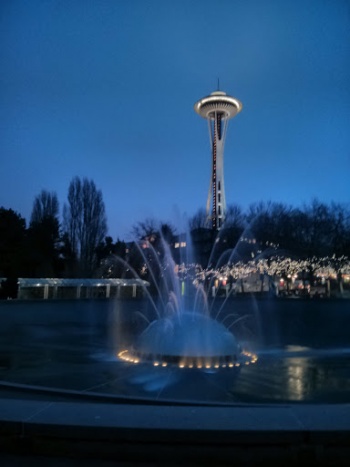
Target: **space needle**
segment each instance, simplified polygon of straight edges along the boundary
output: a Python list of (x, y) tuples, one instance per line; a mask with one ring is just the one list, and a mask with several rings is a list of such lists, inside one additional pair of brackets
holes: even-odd
[(228, 122), (228, 120), (236, 116), (242, 109), (242, 103), (237, 99), (232, 97), (221, 91), (216, 91), (194, 103), (194, 108), (197, 113), (208, 121), (209, 134), (212, 153), (212, 170), (206, 208), (207, 216), (211, 221), (213, 230), (219, 230), (222, 226), (225, 219), (226, 209), (226, 202), (224, 184), (224, 170), (223, 166), (224, 146)]

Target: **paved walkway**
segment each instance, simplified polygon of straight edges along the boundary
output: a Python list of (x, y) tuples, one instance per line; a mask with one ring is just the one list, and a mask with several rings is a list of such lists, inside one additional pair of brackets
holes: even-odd
[(145, 462), (169, 465), (170, 461), (178, 465), (190, 464), (207, 465), (227, 465), (235, 458), (235, 465), (251, 465), (263, 461), (273, 465), (290, 465), (307, 460), (309, 466), (347, 465), (350, 454), (350, 405), (298, 405), (186, 406), (126, 404), (110, 404), (94, 402), (72, 402), (13, 399), (0, 399), (0, 451), (5, 452), (10, 467), (16, 465), (18, 454), (29, 456), (54, 456), (56, 464), (45, 464), (59, 466), (60, 458), (91, 459), (100, 459), (105, 462), (113, 460), (119, 465), (141, 464)]

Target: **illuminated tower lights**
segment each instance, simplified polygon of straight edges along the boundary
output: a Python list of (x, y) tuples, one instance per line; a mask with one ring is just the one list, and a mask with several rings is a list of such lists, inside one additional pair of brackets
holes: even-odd
[(212, 171), (209, 188), (206, 209), (208, 219), (211, 219), (213, 230), (219, 230), (224, 223), (226, 211), (226, 202), (224, 184), (224, 173), (223, 164), (224, 146), (226, 135), (228, 120), (236, 116), (242, 109), (242, 103), (237, 99), (232, 97), (221, 91), (215, 91), (208, 96), (201, 99), (195, 103), (194, 108), (197, 113), (208, 121), (209, 134), (212, 153)]

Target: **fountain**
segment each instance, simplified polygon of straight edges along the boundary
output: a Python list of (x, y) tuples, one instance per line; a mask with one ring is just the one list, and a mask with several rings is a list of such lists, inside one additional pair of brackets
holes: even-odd
[[(149, 293), (149, 300), (153, 303), (156, 318), (152, 320), (140, 335), (136, 336), (130, 348), (118, 350), (118, 358), (122, 361), (135, 364), (142, 363), (164, 368), (169, 366), (192, 370), (213, 371), (221, 369), (237, 369), (244, 365), (248, 365), (257, 361), (257, 355), (243, 348), (234, 333), (222, 322), (212, 317), (207, 294), (203, 285), (195, 281), (193, 277), (187, 281), (187, 297), (183, 289), (185, 282), (181, 281), (168, 244), (161, 238), (161, 259), (153, 247), (149, 245), (151, 255), (149, 259), (142, 248), (138, 248), (153, 281), (158, 295), (158, 304)], [(155, 270), (161, 272), (157, 279)]]
[[(229, 294), (213, 297), (212, 288), (216, 278), (199, 280), (200, 271), (191, 275), (198, 281), (189, 280), (184, 268), (177, 270), (165, 243), (161, 257), (151, 248), (147, 250), (149, 271), (156, 294), (146, 289), (148, 308), (143, 308), (144, 300), (125, 298), (116, 299), (9, 301), (1, 303), (0, 374), (2, 382), (1, 419), (4, 441), (25, 454), (35, 446), (37, 453), (59, 455), (63, 452), (84, 456), (115, 455), (113, 459), (158, 462), (160, 453), (165, 464), (175, 457), (181, 463), (188, 453), (196, 453), (202, 463), (222, 464), (222, 452), (229, 463), (233, 458), (247, 462), (246, 453), (253, 459), (284, 462), (284, 455), (305, 458), (305, 451), (319, 465), (323, 455), (330, 459), (343, 453), (346, 466), (350, 393), (349, 309), (347, 301), (267, 299), (258, 303), (246, 293), (231, 300)], [(123, 335), (117, 335), (116, 344), (121, 346), (116, 357), (107, 343), (107, 332), (116, 330), (111, 324), (112, 318), (121, 318), (134, 333), (124, 347)], [(249, 342), (239, 328), (247, 314), (255, 315), (264, 340), (250, 352)], [(219, 271), (232, 260), (242, 259), (242, 247), (256, 244), (240, 241), (234, 252), (223, 252), (215, 263)], [(148, 324), (136, 332), (141, 321)], [(209, 260), (214, 264), (214, 253)]]
[(149, 362), (156, 366), (166, 367), (170, 365), (176, 365), (180, 368), (199, 369), (212, 369), (240, 367), (241, 364), (255, 363), (257, 359), (256, 355), (241, 349), (234, 335), (222, 324), (199, 313), (186, 311), (179, 316), (158, 319), (151, 323), (147, 328), (138, 338), (133, 349), (120, 351), (118, 355), (122, 360), (134, 363)]
[[(348, 332), (349, 324), (348, 301), (331, 299), (317, 300), (303, 297), (298, 300), (261, 294), (250, 294), (249, 282), (244, 280), (267, 252), (260, 252), (261, 247), (247, 230), (232, 251), (225, 250), (225, 232), (221, 231), (209, 258), (210, 267), (200, 270), (190, 257), (173, 259), (169, 246), (163, 240), (154, 247), (138, 248), (142, 261), (137, 266), (147, 264), (146, 270), (141, 267), (141, 278), (150, 284), (144, 291), (145, 297), (121, 297), (111, 294), (109, 299), (31, 300), (6, 301), (1, 303), (2, 328), (0, 334), (0, 378), (3, 385), (10, 385), (79, 392), (79, 397), (104, 397), (154, 401), (190, 401), (195, 404), (218, 403), (226, 404), (308, 402), (349, 403), (350, 346)], [(124, 262), (129, 278), (137, 274), (131, 270), (131, 265)], [(257, 272), (256, 289), (260, 290), (261, 278)], [(111, 258), (107, 271), (112, 262), (119, 265), (117, 258)], [(234, 273), (233, 283), (226, 280)]]

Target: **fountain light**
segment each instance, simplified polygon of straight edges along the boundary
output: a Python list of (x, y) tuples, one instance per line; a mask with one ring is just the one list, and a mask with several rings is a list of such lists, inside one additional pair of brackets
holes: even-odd
[[(191, 369), (197, 368), (198, 369), (206, 369), (233, 368), (256, 363), (258, 359), (257, 355), (243, 350), (239, 355), (214, 356), (210, 357), (205, 357), (205, 363), (203, 363), (203, 357), (181, 357), (161, 355), (161, 361), (153, 359), (152, 355), (148, 354), (143, 355), (138, 352), (136, 352), (132, 349), (125, 349), (117, 353), (117, 358), (124, 362), (133, 364), (146, 363), (153, 365), (155, 367), (160, 367), (164, 368), (171, 366), (182, 369), (186, 368)], [(241, 361), (237, 361), (238, 357)], [(220, 363), (220, 361), (224, 361), (224, 363)]]

